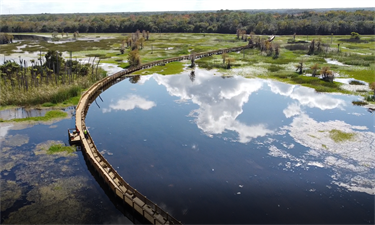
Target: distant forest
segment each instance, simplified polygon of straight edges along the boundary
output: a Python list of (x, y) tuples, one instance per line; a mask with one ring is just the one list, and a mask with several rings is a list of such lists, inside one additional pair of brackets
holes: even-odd
[(293, 10), (282, 12), (274, 12), (238, 11), (222, 10), (214, 12), (185, 12), (139, 13), (64, 14), (11, 15), (2, 15), (0, 22), (0, 32), (46, 32), (73, 33), (77, 31), (81, 33), (125, 33), (134, 32), (138, 29), (141, 30), (146, 30), (154, 33), (159, 32), (168, 33), (166, 32), (213, 33), (235, 33), (239, 29), (244, 30), (248, 33), (253, 32), (257, 34), (268, 34), (289, 35), (295, 33), (299, 35), (329, 35), (332, 33), (336, 35), (350, 34), (352, 32), (356, 32), (360, 34), (375, 34), (375, 11), (366, 9), (353, 11), (343, 10), (317, 11), (313, 10), (309, 11), (299, 11)]

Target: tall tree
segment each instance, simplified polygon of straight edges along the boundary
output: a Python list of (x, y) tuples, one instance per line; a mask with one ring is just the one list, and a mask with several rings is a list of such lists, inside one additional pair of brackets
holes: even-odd
[(133, 49), (135, 50), (130, 51), (128, 55), (128, 62), (130, 67), (135, 67), (141, 65), (141, 60), (138, 49)]

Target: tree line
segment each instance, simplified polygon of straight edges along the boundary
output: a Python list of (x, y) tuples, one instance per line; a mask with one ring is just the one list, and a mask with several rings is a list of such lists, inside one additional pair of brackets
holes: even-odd
[(375, 30), (375, 12), (368, 10), (344, 11), (346, 10), (316, 11), (310, 11), (287, 13), (270, 13), (260, 12), (256, 13), (240, 11), (220, 10), (216, 12), (191, 12), (183, 14), (179, 13), (145, 14), (123, 14), (119, 13), (103, 14), (49, 14), (27, 15), (2, 15), (0, 22), (0, 32), (44, 32), (73, 33), (77, 31), (80, 33), (99, 33), (103, 32), (110, 33), (129, 33), (138, 30), (147, 30), (154, 33), (159, 32), (218, 33), (235, 33), (239, 29), (243, 30), (250, 34), (251, 30), (257, 34), (268, 34), (289, 35), (295, 33), (309, 35), (327, 35), (331, 34), (340, 35), (348, 34), (355, 32), (362, 34), (374, 34)]

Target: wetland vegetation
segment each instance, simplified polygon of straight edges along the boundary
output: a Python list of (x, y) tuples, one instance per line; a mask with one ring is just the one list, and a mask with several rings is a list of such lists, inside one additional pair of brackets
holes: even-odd
[[(298, 84), (313, 88), (318, 92), (330, 92), (351, 93), (362, 96), (368, 102), (374, 101), (371, 84), (375, 81), (375, 66), (373, 62), (375, 56), (374, 35), (360, 35), (360, 42), (353, 42), (350, 35), (318, 35), (314, 36), (294, 35), (277, 36), (271, 44), (265, 44), (269, 36), (264, 35), (256, 35), (254, 32), (246, 36), (246, 42), (235, 34), (225, 34), (151, 33), (149, 40), (144, 41), (142, 48), (136, 49), (140, 64), (158, 60), (208, 51), (247, 45), (249, 41), (253, 42), (255, 47), (241, 51), (207, 57), (195, 60), (196, 65), (201, 68), (218, 70), (226, 76), (230, 76), (238, 74), (248, 78), (257, 77), (277, 80), (293, 84)], [(129, 67), (129, 53), (134, 52), (130, 46), (121, 54), (121, 47), (126, 39), (133, 34), (79, 34), (76, 41), (65, 37), (56, 42), (36, 41), (28, 40), (2, 45), (0, 53), (4, 55), (4, 64), (0, 67), (2, 73), (0, 83), (2, 87), (0, 102), (2, 107), (11, 105), (18, 106), (32, 106), (47, 107), (76, 105), (82, 91), (107, 74), (101, 67), (101, 63), (114, 68), (125, 69)], [(167, 75), (180, 73), (185, 70), (195, 70), (190, 67), (190, 62), (175, 62), (135, 72), (136, 76), (157, 73)], [(337, 78), (345, 78), (352, 79), (350, 83), (337, 82), (335, 78), (330, 82), (320, 78), (327, 72)], [(308, 54), (314, 39), (315, 44), (313, 53)], [(17, 63), (17, 58), (24, 59)], [(336, 46), (340, 44), (340, 51)], [(232, 69), (228, 69), (229, 62)]]
[[(370, 84), (375, 81), (374, 48), (375, 39), (373, 33), (375, 11), (367, 10), (315, 10), (264, 12), (237, 11), (221, 10), (216, 12), (144, 13), (82, 14), (10, 15), (1, 17), (0, 37), (2, 45), (0, 52), (4, 57), (1, 68), (1, 106), (14, 105), (20, 106), (35, 105), (46, 107), (61, 105), (76, 105), (81, 92), (97, 80), (105, 76), (105, 72), (98, 67), (99, 63), (127, 68), (131, 66), (167, 58), (250, 44), (255, 44), (256, 48), (228, 54), (224, 56), (216, 55), (196, 60), (200, 68), (217, 69), (230, 75), (237, 73), (240, 67), (243, 76), (270, 78), (314, 88), (317, 92), (337, 92), (348, 93), (348, 89), (338, 82), (326, 82), (314, 77), (318, 75), (350, 78)], [(160, 72), (165, 75), (179, 73), (187, 67), (182, 63), (177, 62), (164, 66), (160, 66), (136, 73), (142, 75)], [(371, 101), (369, 89), (365, 87), (355, 92)], [(32, 39), (30, 35), (48, 36), (50, 39)], [(272, 43), (266, 41), (271, 34), (277, 36)], [(340, 27), (334, 24), (340, 20)], [(26, 33), (25, 40), (20, 40)]]
[[(150, 181), (161, 174), (165, 175), (159, 190), (174, 190), (186, 186), (168, 177), (169, 171), (182, 172), (178, 178), (194, 173), (206, 175), (201, 182), (208, 181), (230, 162), (228, 177), (222, 183), (234, 183), (234, 196), (245, 196), (247, 187), (266, 183), (276, 173), (284, 177), (282, 183), (289, 180), (291, 168), (301, 175), (277, 192), (269, 191), (268, 196), (280, 194), (303, 178), (299, 191), (302, 197), (315, 193), (315, 183), (327, 185), (317, 188), (319, 194), (330, 198), (335, 182), (356, 190), (358, 185), (373, 196), (373, 158), (371, 142), (374, 138), (367, 121), (358, 107), (344, 105), (351, 100), (354, 105), (366, 105), (374, 101), (375, 81), (375, 56), (374, 11), (361, 10), (353, 12), (343, 11), (276, 13), (256, 13), (225, 11), (201, 13), (129, 14), (17, 15), (1, 16), (0, 39), (0, 63), (0, 109), (12, 106), (30, 106), (40, 108), (64, 107), (77, 104), (82, 92), (96, 81), (110, 74), (108, 68), (119, 70), (138, 64), (185, 55), (252, 44), (253, 49), (196, 59), (194, 68), (190, 61), (174, 62), (135, 72), (129, 81), (109, 90), (103, 94), (105, 100), (127, 92), (116, 102), (103, 101), (100, 108), (90, 109), (92, 129), (102, 153), (121, 161), (116, 168), (131, 174), (130, 179), (147, 176), (134, 175), (133, 165), (122, 160), (143, 158), (142, 170), (159, 169), (160, 174), (150, 174)], [(103, 205), (104, 200), (92, 177), (87, 175), (82, 156), (59, 140), (73, 120), (54, 121), (54, 119), (68, 117), (66, 112), (52, 110), (42, 116), (4, 120), (0, 118), (1, 163), (0, 168), (2, 223), (51, 223), (51, 217), (57, 223), (105, 223), (109, 213), (115, 211), (112, 204)], [(108, 118), (112, 119), (114, 112), (130, 113), (137, 112), (123, 117), (130, 129), (140, 129), (145, 124), (155, 127), (132, 132), (125, 137), (115, 136), (124, 133), (121, 129), (109, 135), (107, 131), (109, 122), (102, 124), (95, 122)], [(201, 118), (231, 118), (223, 130), (204, 130), (206, 124), (220, 125), (223, 121), (209, 121), (198, 126), (199, 120), (184, 121), (187, 117), (196, 117), (205, 113), (219, 113)], [(244, 94), (239, 102), (231, 95), (218, 99), (220, 104), (210, 102), (209, 89), (215, 91), (219, 82), (228, 95), (234, 88)], [(192, 104), (178, 105), (186, 111), (173, 112), (172, 107), (158, 107), (151, 101), (165, 89), (177, 91), (162, 95), (173, 100), (159, 106), (177, 104), (191, 100)], [(180, 151), (187, 155), (174, 159), (196, 159), (180, 166), (171, 157), (180, 148), (190, 147), (194, 153)], [(174, 150), (168, 155), (157, 154), (146, 157), (152, 151), (158, 151), (159, 140), (171, 139), (171, 134), (176, 136), (171, 143), (162, 145), (163, 154), (169, 148)], [(174, 126), (182, 121), (186, 122), (186, 128), (171, 132), (166, 124), (176, 118)], [(231, 141), (234, 151), (227, 155), (226, 143), (237, 132), (241, 142)], [(137, 86), (140, 96), (134, 97), (134, 83), (147, 81), (151, 77), (148, 88)], [(151, 109), (168, 109), (152, 119), (143, 113)], [(364, 100), (352, 101), (352, 96), (322, 94), (317, 92), (336, 92), (360, 96)], [(17, 126), (29, 126), (29, 123), (12, 123), (21, 121), (42, 122), (24, 131)], [(128, 40), (133, 38), (137, 28), (147, 34), (128, 44)], [(139, 101), (132, 110), (119, 104), (126, 102), (130, 104), (135, 98)], [(255, 126), (262, 120), (258, 115), (262, 115), (271, 127)], [(232, 163), (247, 158), (247, 162), (234, 170)], [(201, 156), (210, 149), (216, 149), (205, 162)], [(359, 168), (343, 163), (347, 158), (355, 160)], [(204, 83), (203, 90), (196, 93), (193, 85)], [(261, 92), (259, 79), (272, 96)], [(187, 215), (188, 210), (184, 204), (181, 209), (181, 219)], [(335, 200), (341, 208), (343, 189), (338, 189), (340, 200)], [(267, 106), (254, 108), (252, 104), (261, 104), (266, 101), (270, 102)], [(293, 154), (294, 147), (299, 152), (310, 149), (305, 155)], [(185, 90), (191, 91), (185, 100), (179, 92)], [(250, 96), (255, 86), (263, 98), (257, 98), (258, 93)], [(191, 141), (177, 137), (179, 131), (183, 132), (182, 137), (193, 137)], [(349, 173), (343, 170), (346, 164), (355, 169)], [(333, 181), (320, 181), (328, 175), (332, 175)], [(155, 193), (164, 206), (163, 194)], [(241, 170), (250, 165), (254, 167), (251, 172)], [(262, 152), (254, 151), (261, 145), (266, 147)], [(42, 36), (46, 39), (31, 39), (32, 35)], [(219, 185), (215, 183), (211, 192), (217, 192)], [(166, 135), (153, 140), (149, 135)], [(322, 172), (321, 166), (336, 172)], [(53, 120), (54, 125), (45, 127), (48, 120)], [(357, 207), (352, 201), (348, 201), (346, 206)], [(281, 157), (269, 163), (270, 156)], [(295, 203), (290, 209), (297, 210), (299, 202)], [(103, 145), (108, 139), (113, 148)], [(158, 161), (164, 157), (172, 164)], [(223, 153), (223, 159), (211, 160)], [(304, 202), (320, 199), (313, 196)], [(119, 141), (119, 137), (125, 141), (126, 148)], [(217, 140), (217, 145), (204, 145)], [(270, 35), (275, 35), (275, 39), (269, 43)], [(279, 104), (287, 98), (283, 109)], [(201, 163), (200, 171), (193, 163)], [(255, 205), (264, 204), (263, 197)], [(164, 164), (171, 167), (162, 172)], [(259, 186), (261, 190), (270, 191), (264, 186)], [(349, 118), (348, 124), (343, 122), (343, 118)], [(253, 131), (260, 131), (260, 139)], [(319, 214), (313, 218), (327, 218)], [(151, 143), (149, 152), (144, 147)], [(190, 172), (182, 170), (191, 166)], [(238, 171), (245, 172), (238, 178)], [(224, 142), (218, 142), (222, 134)], [(132, 184), (143, 180), (131, 180)], [(194, 122), (199, 129), (193, 130)], [(40, 211), (47, 212), (40, 217)], [(179, 102), (174, 97), (182, 97)], [(356, 171), (366, 171), (358, 175)], [(194, 211), (191, 206), (189, 215)], [(336, 154), (331, 156), (328, 150)], [(301, 86), (311, 87), (316, 91)], [(146, 184), (143, 188), (153, 186)], [(283, 124), (277, 125), (281, 119)]]

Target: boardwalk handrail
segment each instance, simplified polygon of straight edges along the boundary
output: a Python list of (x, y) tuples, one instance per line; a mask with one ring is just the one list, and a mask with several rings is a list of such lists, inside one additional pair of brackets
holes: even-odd
[[(104, 157), (98, 150), (87, 128), (85, 124), (85, 119), (89, 106), (95, 99), (99, 91), (109, 88), (117, 79), (130, 74), (136, 71), (151, 67), (176, 61), (188, 60), (191, 59), (192, 55), (185, 55), (183, 56), (175, 57), (151, 62), (134, 67), (127, 70), (123, 70), (102, 79), (93, 84), (88, 90), (83, 93), (76, 108), (76, 127), (81, 131), (79, 135), (86, 154), (87, 154), (90, 161), (117, 196), (121, 198), (135, 209), (150, 222), (154, 224), (181, 224), (181, 222), (176, 219), (128, 184)], [(248, 44), (247, 46), (243, 46), (224, 49), (195, 54), (195, 58), (200, 58), (213, 55), (236, 51), (240, 51), (252, 47)], [(85, 137), (84, 130), (87, 130), (86, 139)]]

